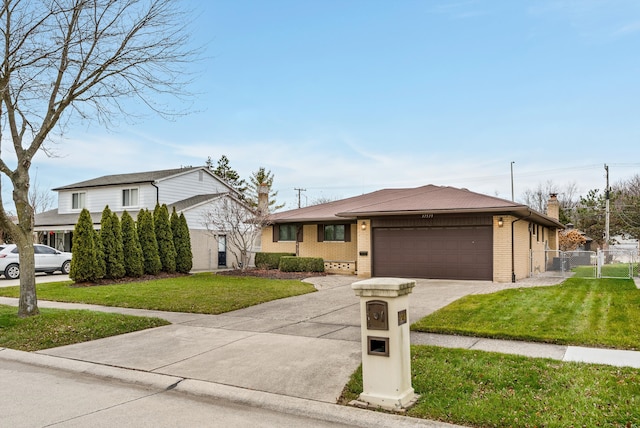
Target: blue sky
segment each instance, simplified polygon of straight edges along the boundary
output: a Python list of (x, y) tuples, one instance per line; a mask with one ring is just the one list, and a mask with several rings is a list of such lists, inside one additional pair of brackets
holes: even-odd
[(55, 147), (55, 159), (39, 154), (33, 165), (40, 186), (47, 189), (103, 175), (204, 164), (209, 155), (215, 162), (223, 153), (244, 179), (260, 167), (273, 171), (278, 198), (288, 209), (297, 207), (297, 188), (303, 188), (302, 205), (320, 198), (343, 198), (387, 187), (411, 187), (429, 184), (454, 186), (511, 199), (510, 165), (513, 161), (516, 200), (524, 190), (550, 180), (561, 187), (574, 182), (581, 193), (604, 186), (604, 164), (609, 164), (612, 183), (640, 173), (640, 3), (636, 0), (434, 1), (294, 0), (235, 0), (195, 2), (191, 4), (198, 14), (193, 24), (193, 43), (204, 47), (204, 60), (192, 66), (197, 75), (190, 89), (196, 94), (190, 115), (171, 122), (150, 115), (132, 125), (124, 122), (109, 132), (94, 125), (71, 127)]

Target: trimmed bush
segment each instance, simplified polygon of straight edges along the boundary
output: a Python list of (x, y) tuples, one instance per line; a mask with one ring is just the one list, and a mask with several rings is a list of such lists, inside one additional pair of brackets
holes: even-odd
[(98, 261), (98, 257), (97, 244), (95, 238), (96, 233), (93, 228), (93, 223), (88, 209), (83, 209), (75, 226), (74, 230), (73, 255), (69, 277), (76, 282), (94, 281), (102, 277)]
[(96, 246), (97, 262), (96, 260), (97, 278), (104, 278), (106, 274), (106, 270), (105, 255), (102, 242), (101, 235), (99, 231), (94, 229), (93, 231), (94, 235), (94, 241)]
[(112, 279), (122, 278), (125, 274), (124, 259), (122, 241), (122, 236), (120, 222), (116, 214), (111, 211), (108, 205), (104, 209), (102, 214), (100, 234), (101, 240), (103, 246), (105, 266), (105, 278)]
[(171, 226), (175, 249), (176, 251), (176, 271), (180, 273), (189, 273), (192, 268), (193, 260), (189, 230), (186, 218), (182, 212), (179, 216), (174, 207), (171, 216)]
[(162, 267), (159, 255), (157, 240), (156, 240), (153, 216), (148, 210), (141, 209), (137, 217), (137, 225), (136, 229), (138, 234), (138, 239), (142, 248), (144, 267), (144, 271), (146, 274), (157, 275), (160, 271)]
[(273, 253), (257, 252), (255, 256), (255, 264), (258, 268), (265, 269), (278, 269), (279, 267), (281, 257), (286, 256), (295, 256), (295, 253)]
[(141, 277), (144, 273), (144, 268), (142, 248), (139, 242), (134, 220), (128, 212), (124, 210), (122, 217), (121, 223), (125, 271), (127, 276), (132, 277)]
[(280, 259), (279, 270), (283, 272), (324, 272), (324, 262), (322, 258), (306, 257), (282, 256)]
[(168, 209), (166, 204), (161, 205), (157, 204), (154, 211), (153, 216), (155, 232), (161, 264), (161, 271), (169, 273), (174, 273), (176, 270), (176, 251), (173, 239), (169, 214)]

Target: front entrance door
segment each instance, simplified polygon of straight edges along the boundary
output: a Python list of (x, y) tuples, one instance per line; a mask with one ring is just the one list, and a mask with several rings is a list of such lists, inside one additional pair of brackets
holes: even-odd
[(218, 235), (218, 266), (221, 267), (225, 267), (227, 266), (226, 257), (226, 235)]

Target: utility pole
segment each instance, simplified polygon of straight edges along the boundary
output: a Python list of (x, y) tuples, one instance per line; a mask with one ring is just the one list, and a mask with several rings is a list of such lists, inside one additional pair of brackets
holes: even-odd
[(609, 167), (605, 164), (604, 166), (606, 174), (606, 179), (605, 202), (605, 238), (604, 249), (608, 249), (610, 234), (610, 198), (609, 175)]
[(513, 170), (513, 165), (515, 162), (516, 161), (512, 161), (511, 164), (511, 192), (512, 202), (514, 202), (514, 187)]
[(305, 192), (306, 190), (307, 189), (299, 188), (294, 188), (294, 190), (298, 192), (298, 208), (301, 208), (301, 192)]

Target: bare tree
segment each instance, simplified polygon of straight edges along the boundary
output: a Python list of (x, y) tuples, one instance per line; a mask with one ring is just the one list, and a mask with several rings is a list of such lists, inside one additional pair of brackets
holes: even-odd
[(29, 194), (29, 201), (33, 209), (35, 214), (41, 213), (53, 208), (55, 204), (55, 198), (53, 193), (49, 189), (45, 189), (41, 187), (38, 181), (38, 176), (37, 171), (31, 183)]
[(311, 201), (308, 206), (311, 206), (334, 202), (340, 199), (339, 197), (333, 196), (320, 196), (311, 200)]
[(611, 223), (612, 228), (626, 238), (640, 239), (640, 175), (637, 174), (630, 178), (619, 182), (613, 186), (612, 198)]
[(571, 221), (571, 216), (575, 209), (578, 203), (578, 192), (576, 182), (569, 183), (562, 187), (550, 180), (544, 183), (540, 183), (537, 188), (526, 189), (523, 194), (523, 202), (528, 206), (541, 213), (545, 213), (547, 209), (547, 204), (550, 194), (557, 194), (560, 207), (560, 221), (566, 223)]
[(4, 0), (0, 8), (1, 62), (0, 69), (0, 144), (11, 141), (15, 159), (0, 155), (0, 172), (8, 176), (13, 187), (13, 200), (18, 221), (13, 223), (4, 209), (0, 194), (0, 228), (8, 230), (19, 248), (21, 265), (19, 316), (30, 316), (38, 313), (34, 268), (33, 232), (34, 206), (29, 198), (30, 180), (29, 172), (33, 157), (40, 150), (50, 153), (45, 145), (56, 128), (62, 131), (71, 120), (95, 120), (108, 127), (116, 117), (129, 118), (133, 112), (127, 110), (126, 99), (137, 99), (156, 113), (163, 115), (179, 114), (168, 110), (158, 96), (170, 95), (182, 97), (189, 74), (182, 67), (197, 57), (197, 52), (186, 49), (188, 17), (175, 0), (62, 0), (50, 1)]
[(247, 204), (227, 194), (212, 202), (203, 215), (203, 223), (210, 234), (217, 238), (221, 235), (227, 236), (228, 249), (233, 255), (235, 259), (234, 267), (244, 270), (249, 266), (252, 254), (259, 245), (259, 241), (263, 227), (268, 224), (268, 212), (262, 213), (261, 211), (250, 208)]

